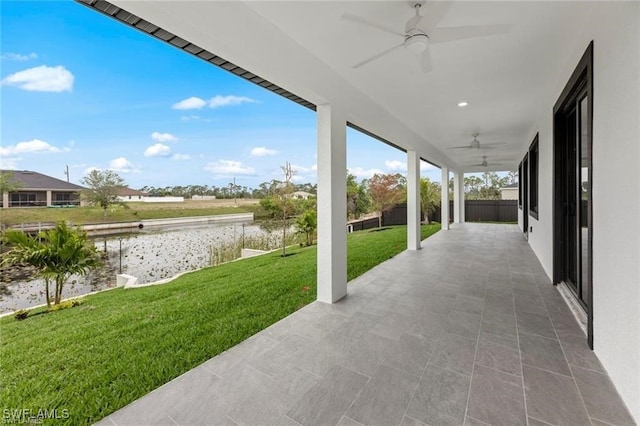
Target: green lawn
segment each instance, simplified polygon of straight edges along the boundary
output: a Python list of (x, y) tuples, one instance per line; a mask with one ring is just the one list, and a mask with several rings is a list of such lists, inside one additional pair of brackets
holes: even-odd
[[(276, 253), (222, 265), (188, 274), (169, 284), (132, 290), (117, 289), (86, 297), (82, 306), (16, 321), (12, 316), (0, 320), (0, 398), (2, 409), (67, 409), (71, 417), (66, 421), (70, 424), (84, 424), (96, 421), (283, 318), (315, 299), (316, 291), (316, 246), (292, 249), (292, 255), (283, 258)], [(406, 227), (398, 226), (380, 232), (362, 231), (348, 235), (348, 278), (352, 279), (406, 248)], [(422, 237), (426, 238), (440, 229), (439, 223), (422, 226)]]

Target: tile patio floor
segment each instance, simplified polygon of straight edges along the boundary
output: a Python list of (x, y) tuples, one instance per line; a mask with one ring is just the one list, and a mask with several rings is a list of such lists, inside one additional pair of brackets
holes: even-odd
[(208, 424), (237, 425), (462, 425), (500, 424), (505, 425), (624, 425), (635, 424), (595, 355), (586, 347), (586, 337), (517, 228), (510, 225), (459, 224), (424, 241), (421, 252), (406, 251), (349, 283), (349, 295), (334, 306), (315, 302), (104, 419), (101, 425), (200, 425)]

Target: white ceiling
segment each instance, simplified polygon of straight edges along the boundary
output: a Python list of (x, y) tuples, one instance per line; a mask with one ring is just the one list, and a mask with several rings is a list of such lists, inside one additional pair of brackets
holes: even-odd
[[(509, 33), (430, 45), (433, 71), (424, 74), (415, 55), (402, 48), (355, 70), (353, 65), (403, 41), (399, 37), (343, 19), (343, 13), (350, 13), (404, 32), (405, 23), (415, 12), (408, 1), (328, 1), (182, 2), (117, 0), (113, 3), (314, 103), (334, 102), (346, 109), (348, 120), (406, 149), (415, 149), (426, 159), (464, 172), (515, 169), (535, 134), (540, 112), (553, 107), (548, 99), (555, 99), (559, 75), (575, 35), (580, 31), (581, 16), (589, 12), (590, 2), (458, 1), (444, 4), (446, 11), (437, 27), (510, 24)], [(503, 143), (493, 149), (470, 150), (449, 148), (471, 143), (475, 131), (481, 143)], [(428, 2), (422, 9), (423, 16), (441, 8), (443, 4)], [(483, 155), (487, 156), (489, 168), (478, 167)], [(470, 102), (466, 108), (458, 108), (457, 103), (463, 100)]]

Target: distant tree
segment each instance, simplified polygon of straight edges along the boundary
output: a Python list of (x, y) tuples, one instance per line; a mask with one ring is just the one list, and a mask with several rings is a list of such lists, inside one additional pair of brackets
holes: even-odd
[(89, 202), (100, 206), (103, 210), (103, 217), (107, 218), (107, 210), (110, 205), (117, 203), (117, 193), (118, 189), (126, 186), (124, 179), (120, 177), (117, 173), (111, 170), (100, 171), (98, 170), (93, 170), (80, 181), (89, 188), (81, 192), (81, 196)]
[(382, 213), (396, 204), (406, 200), (406, 180), (401, 174), (375, 174), (368, 182), (368, 187), (373, 207), (378, 214), (379, 227), (382, 227)]
[(13, 177), (13, 172), (9, 171), (0, 171), (0, 196), (4, 193), (14, 192), (20, 188), (20, 183)]
[(465, 197), (467, 199), (501, 199), (501, 193), (500, 189), (510, 182), (510, 181), (515, 176), (511, 175), (500, 177), (496, 172), (484, 172), (479, 176), (473, 175), (464, 177)]
[(434, 212), (436, 208), (441, 202), (441, 187), (439, 183), (435, 182), (431, 182), (429, 178), (421, 178), (420, 184), (421, 210), (427, 224), (429, 221), (429, 216)]
[(355, 176), (349, 173), (347, 176), (347, 216), (351, 218), (357, 219), (363, 214), (367, 212), (370, 207), (371, 200), (367, 191), (367, 185), (365, 181), (358, 183)]
[(286, 232), (289, 225), (288, 219), (293, 210), (294, 201), (291, 196), (295, 189), (292, 184), (291, 181), (295, 173), (289, 162), (286, 162), (284, 166), (280, 166), (284, 176), (284, 182), (279, 189), (278, 193), (278, 197), (282, 218), (282, 256), (286, 256)]
[(53, 229), (42, 231), (35, 236), (30, 236), (18, 230), (7, 230), (3, 237), (4, 242), (12, 248), (4, 255), (3, 264), (9, 265), (20, 264), (27, 264), (35, 267), (37, 274), (45, 279), (47, 306), (51, 308), (51, 301), (49, 287), (51, 281), (55, 282), (54, 305), (61, 303), (63, 286), (71, 275), (76, 274), (83, 275), (101, 264), (96, 246), (91, 242), (86, 232), (68, 227), (62, 220)]

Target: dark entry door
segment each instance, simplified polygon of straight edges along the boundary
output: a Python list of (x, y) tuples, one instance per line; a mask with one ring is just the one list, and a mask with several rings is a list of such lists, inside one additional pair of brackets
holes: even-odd
[(577, 300), (587, 313), (589, 332), (589, 343), (592, 348), (593, 341), (592, 256), (592, 199), (591, 195), (592, 175), (592, 44), (590, 46), (554, 108), (554, 283), (565, 282), (575, 295)]
[[(588, 280), (588, 276), (583, 277), (581, 265), (588, 262), (588, 258), (583, 260), (583, 256), (588, 256), (587, 250), (583, 250), (583, 243), (588, 243), (588, 236), (583, 237), (583, 228), (588, 231), (588, 219), (583, 208), (583, 184), (582, 180), (583, 174), (581, 165), (583, 132), (581, 128), (583, 111), (583, 103), (587, 100), (586, 93), (580, 93), (576, 100), (570, 102), (558, 116), (561, 126), (559, 138), (556, 140), (557, 166), (560, 181), (558, 185), (559, 195), (562, 200), (562, 215), (560, 223), (560, 270), (561, 278), (573, 291), (585, 309), (588, 304), (588, 290), (585, 284)], [(588, 186), (588, 178), (584, 183)]]
[(528, 157), (526, 154), (522, 163), (522, 183), (523, 187), (522, 192), (523, 200), (522, 198), (523, 218), (523, 232), (526, 239), (528, 239), (529, 226), (528, 222), (529, 216), (529, 178), (528, 161)]

